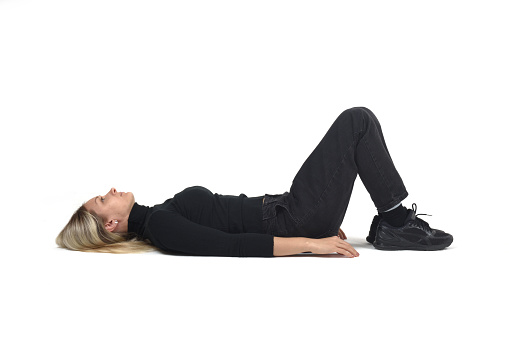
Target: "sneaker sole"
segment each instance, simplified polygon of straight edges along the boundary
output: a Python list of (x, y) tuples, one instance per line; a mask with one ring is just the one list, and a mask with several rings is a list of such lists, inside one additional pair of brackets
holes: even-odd
[(429, 251), (442, 250), (448, 247), (452, 244), (453, 240), (451, 237), (450, 241), (447, 242), (443, 244), (435, 245), (429, 245), (429, 246), (410, 244), (412, 245), (399, 245), (379, 243), (374, 242), (373, 245), (376, 249), (381, 250), (393, 251), (400, 250), (410, 250)]

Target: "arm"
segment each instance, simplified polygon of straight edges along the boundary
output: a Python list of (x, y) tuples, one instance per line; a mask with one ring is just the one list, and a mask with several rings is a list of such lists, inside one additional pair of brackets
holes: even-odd
[(325, 254), (335, 252), (350, 257), (359, 256), (356, 250), (350, 245), (336, 236), (318, 239), (298, 237), (287, 238), (277, 237), (268, 234), (250, 233), (228, 233), (192, 222), (175, 211), (160, 210), (153, 213), (149, 222), (146, 232), (148, 237), (154, 246), (164, 250), (173, 250), (196, 255), (266, 257), (290, 255), (308, 251), (318, 254)]

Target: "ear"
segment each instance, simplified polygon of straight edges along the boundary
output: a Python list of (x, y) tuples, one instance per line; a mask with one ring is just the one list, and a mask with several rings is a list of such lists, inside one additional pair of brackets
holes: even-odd
[(116, 224), (116, 220), (110, 219), (105, 225), (106, 230), (112, 232), (115, 230), (118, 224), (117, 222)]

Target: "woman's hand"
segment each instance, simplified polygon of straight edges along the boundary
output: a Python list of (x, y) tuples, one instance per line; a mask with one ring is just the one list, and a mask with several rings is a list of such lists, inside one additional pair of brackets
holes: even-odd
[(332, 236), (328, 237), (319, 239), (310, 239), (310, 252), (317, 254), (327, 254), (335, 252), (344, 255), (348, 257), (356, 257), (360, 255), (350, 244), (343, 240), (338, 236)]
[(338, 237), (339, 235), (340, 239), (344, 240), (348, 238), (346, 236), (345, 233), (340, 229), (342, 228), (339, 228)]

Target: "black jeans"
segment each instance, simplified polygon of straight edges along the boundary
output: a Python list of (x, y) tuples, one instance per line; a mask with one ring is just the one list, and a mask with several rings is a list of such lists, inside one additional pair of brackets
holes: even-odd
[(378, 211), (384, 211), (393, 207), (402, 201), (408, 194), (402, 180), (393, 163), (383, 137), (381, 126), (373, 112), (363, 107), (355, 107), (342, 112), (334, 122), (318, 145), (304, 163), (294, 178), (289, 192), (273, 195), (265, 194), (262, 209), (264, 231), (275, 236), (320, 238), (337, 235), (347, 210), (355, 179), (359, 175)]

